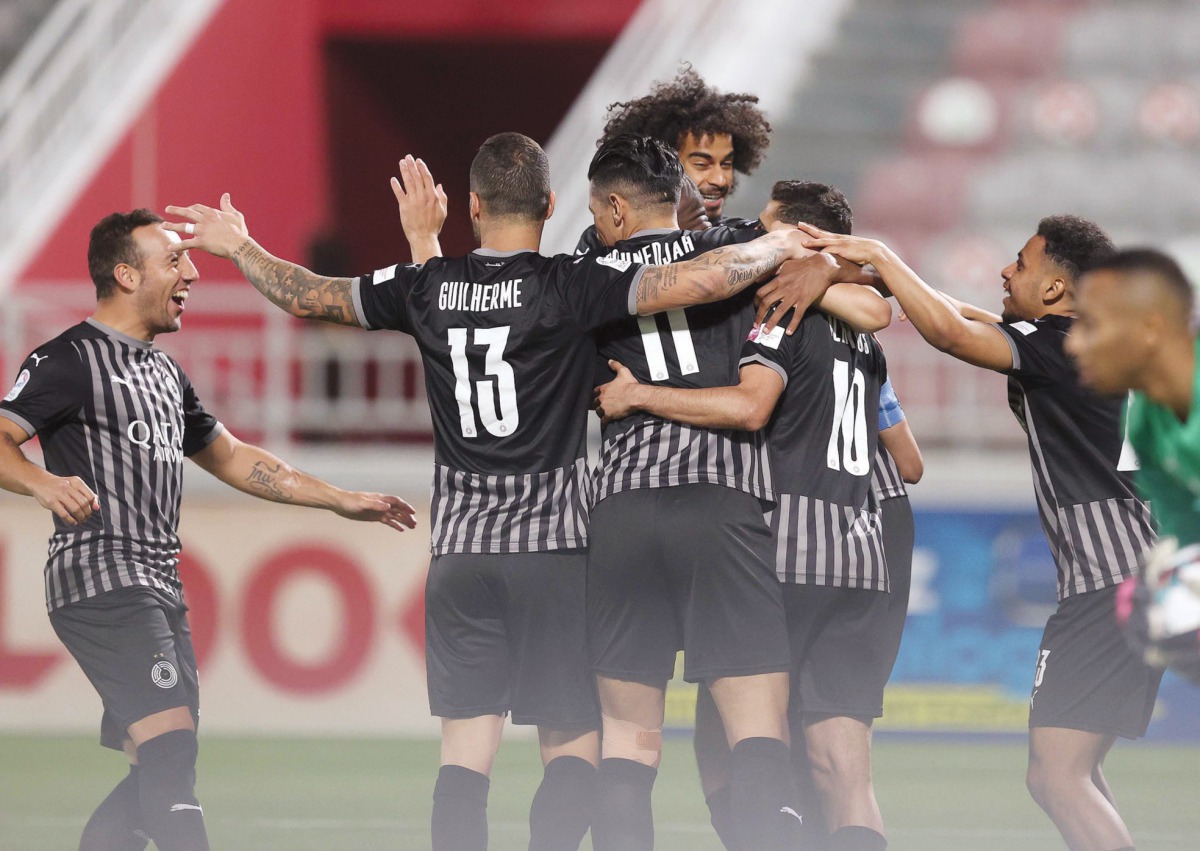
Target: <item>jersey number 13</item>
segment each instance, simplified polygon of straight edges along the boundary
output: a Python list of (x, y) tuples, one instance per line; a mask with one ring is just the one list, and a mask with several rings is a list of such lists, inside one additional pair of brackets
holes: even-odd
[(484, 358), (484, 374), (495, 377), (474, 382), (473, 395), (467, 356), (469, 328), (448, 328), (448, 339), (455, 378), (455, 396), (458, 406), (462, 435), (470, 439), (477, 436), (475, 407), (472, 403), (472, 395), (476, 398), (479, 419), (488, 433), (498, 437), (511, 436), (516, 430), (519, 423), (515, 386), (515, 375), (511, 365), (502, 358), (511, 326), (473, 329), (471, 344), (477, 347), (486, 347)]

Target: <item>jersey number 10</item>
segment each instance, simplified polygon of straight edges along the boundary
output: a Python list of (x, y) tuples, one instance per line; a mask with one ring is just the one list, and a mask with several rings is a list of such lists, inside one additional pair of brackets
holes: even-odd
[[(488, 433), (498, 437), (510, 436), (516, 431), (519, 421), (515, 388), (515, 375), (511, 365), (502, 358), (510, 330), (510, 325), (490, 328), (476, 328), (473, 332), (473, 346), (486, 346), (484, 361), (484, 374), (495, 376), (495, 380), (488, 379), (475, 382), (479, 419)], [(475, 409), (472, 404), (472, 386), (467, 358), (468, 328), (449, 328), (448, 338), (455, 379), (455, 397), (458, 405), (462, 435), (467, 438), (477, 437)]]
[(835, 397), (833, 422), (827, 450), (827, 466), (834, 470), (844, 470), (854, 476), (864, 476), (870, 472), (870, 460), (867, 456), (868, 440), (864, 403), (865, 395), (865, 377), (860, 370), (854, 368), (852, 380), (850, 373), (850, 364), (835, 359), (832, 375)]

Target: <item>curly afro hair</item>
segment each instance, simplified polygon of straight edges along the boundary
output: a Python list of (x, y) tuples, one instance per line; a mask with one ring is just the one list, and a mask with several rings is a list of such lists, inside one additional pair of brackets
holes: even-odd
[(750, 175), (761, 162), (769, 143), (770, 125), (758, 105), (758, 96), (744, 93), (722, 93), (709, 85), (687, 64), (672, 81), (657, 83), (648, 95), (630, 101), (613, 103), (608, 108), (609, 117), (597, 146), (618, 135), (633, 134), (656, 138), (678, 150), (687, 135), (729, 134), (733, 139), (735, 171)]

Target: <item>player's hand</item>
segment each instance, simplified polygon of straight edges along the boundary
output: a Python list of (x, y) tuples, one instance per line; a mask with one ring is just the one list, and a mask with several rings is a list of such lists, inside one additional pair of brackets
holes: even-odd
[(837, 258), (827, 254), (817, 253), (800, 260), (790, 260), (781, 265), (775, 277), (760, 286), (756, 295), (757, 312), (755, 322), (756, 326), (765, 322), (767, 331), (772, 331), (788, 313), (793, 311), (787, 326), (787, 334), (792, 334), (799, 325), (807, 309), (824, 295), (825, 291), (840, 278), (840, 268)]
[(163, 228), (180, 234), (182, 241), (176, 246), (180, 250), (198, 248), (218, 257), (229, 258), (250, 238), (243, 214), (233, 207), (229, 193), (223, 193), (218, 210), (201, 204), (194, 204), (187, 207), (173, 206), (166, 207), (166, 214), (184, 219), (184, 222), (165, 222)]
[(76, 525), (87, 520), (94, 511), (98, 511), (100, 507), (97, 495), (78, 477), (61, 477), (50, 475), (43, 483), (30, 489), (37, 502), (53, 513), (68, 525)]
[(341, 502), (334, 508), (335, 513), (345, 518), (367, 522), (380, 522), (400, 532), (414, 528), (416, 524), (415, 508), (399, 497), (377, 493), (348, 491), (342, 494)]
[(617, 375), (612, 381), (594, 388), (593, 407), (601, 417), (604, 424), (626, 417), (638, 410), (634, 394), (637, 388), (641, 386), (630, 370), (616, 360), (609, 360), (608, 363)]
[(831, 233), (802, 222), (797, 225), (798, 229), (810, 237), (803, 242), (805, 246), (814, 250), (836, 255), (860, 266), (875, 263), (882, 253), (885, 246), (879, 241), (865, 238)]
[(423, 262), (430, 258), (429, 249), (437, 245), (436, 241), (447, 217), (448, 200), (442, 185), (435, 183), (430, 171), (424, 162), (409, 155), (399, 162), (400, 178), (391, 177), (391, 186), (397, 202), (403, 230), (413, 250), (414, 262)]

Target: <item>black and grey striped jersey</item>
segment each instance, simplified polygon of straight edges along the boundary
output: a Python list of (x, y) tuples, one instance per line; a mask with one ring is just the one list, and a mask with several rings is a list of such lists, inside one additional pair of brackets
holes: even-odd
[(895, 461), (880, 442), (877, 450), (872, 472), (872, 480), (871, 485), (875, 500), (878, 504), (888, 499), (908, 496), (906, 487)]
[(47, 470), (59, 476), (78, 476), (97, 494), (101, 508), (81, 524), (70, 526), (55, 517), (45, 574), (47, 603), (50, 610), (118, 588), (147, 585), (182, 598), (177, 565), (181, 546), (177, 535), (184, 457), (200, 451), (219, 435), (223, 427), (201, 405), (187, 376), (174, 360), (149, 344), (88, 319), (35, 350), (24, 363), (16, 385), (0, 405), (0, 413), (41, 441)]
[[(702, 483), (721, 485), (741, 490), (764, 500), (773, 499), (770, 470), (761, 434), (743, 431), (707, 429), (684, 425), (646, 414), (636, 414), (605, 426), (595, 489), (596, 501), (625, 490)], [(604, 383), (614, 377), (606, 362), (611, 358), (628, 367), (640, 382), (689, 389), (725, 386), (737, 383), (737, 358), (754, 315), (753, 290), (748, 289), (726, 301), (675, 310), (652, 317), (628, 318), (601, 328), (596, 337), (600, 359), (595, 383)], [(757, 222), (734, 227), (717, 227), (705, 231), (645, 230), (615, 245), (606, 257), (632, 262), (659, 264), (686, 259), (721, 246), (750, 241), (763, 233)]]
[(883, 351), (869, 334), (856, 332), (844, 321), (809, 310), (792, 336), (785, 335), (783, 322), (768, 334), (763, 326), (753, 330), (742, 351), (741, 368), (759, 365), (775, 370), (786, 386), (765, 429), (778, 505), (767, 514), (776, 541), (776, 571), (781, 582), (888, 591), (888, 577), (883, 548), (881, 519), (871, 496), (871, 477), (878, 439), (879, 390), (887, 375)]
[[(872, 474), (872, 491), (877, 505), (888, 499), (908, 496), (905, 484), (895, 461), (880, 441), (877, 451)], [(890, 380), (885, 380), (880, 390), (878, 429), (880, 433), (905, 421), (905, 415)]]
[(1036, 496), (1042, 524), (1058, 569), (1058, 599), (1115, 585), (1134, 572), (1144, 551), (1153, 544), (1154, 536), (1149, 510), (1134, 489), (1132, 452), (1124, 452), (1124, 436), (1121, 424), (1122, 399), (1100, 397), (1081, 386), (1075, 366), (1063, 347), (1073, 319), (1050, 315), (1038, 320), (1005, 323), (998, 326), (1011, 346), (1014, 367), (1009, 371), (1009, 405), (1027, 434)]
[(432, 497), (432, 550), (434, 554), (527, 552), (585, 547), (589, 481), (586, 463), (586, 428), (595, 358), (591, 329), (636, 312), (636, 288), (642, 267), (623, 260), (563, 255), (548, 258), (531, 251), (499, 252), (481, 249), (461, 258), (435, 258), (423, 265), (392, 266), (358, 279), (352, 289), (356, 315), (363, 328), (400, 330), (415, 337), (422, 355), (428, 399), (433, 417), (435, 468)]

